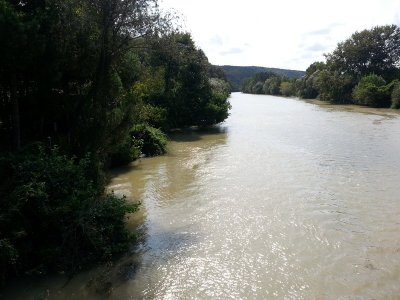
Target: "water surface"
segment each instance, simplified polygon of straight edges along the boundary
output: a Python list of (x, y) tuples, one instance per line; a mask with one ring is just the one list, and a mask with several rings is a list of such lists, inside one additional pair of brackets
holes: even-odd
[[(400, 118), (396, 112), (363, 109), (362, 113), (339, 106), (319, 105), (281, 97), (246, 95), (234, 92), (230, 100), (233, 107), (228, 121), (210, 131), (176, 134), (171, 137), (168, 156), (140, 160), (138, 164), (117, 171), (110, 186), (116, 193), (125, 194), (131, 199), (142, 202), (141, 212), (130, 219), (129, 225), (132, 229), (139, 226), (144, 235), (141, 246), (110, 269), (90, 272), (79, 275), (62, 288), (50, 287), (48, 293), (51, 297), (62, 299), (85, 297), (119, 299), (336, 299), (394, 299), (400, 296)], [(104, 281), (110, 288), (93, 288), (93, 280), (100, 281), (100, 286)]]

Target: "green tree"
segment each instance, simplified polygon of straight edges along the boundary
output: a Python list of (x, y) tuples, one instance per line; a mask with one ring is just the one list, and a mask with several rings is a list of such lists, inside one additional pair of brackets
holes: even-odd
[[(52, 0), (28, 1), (0, 0), (0, 37), (3, 43), (0, 51), (0, 274), (3, 278), (14, 271), (24, 272), (29, 268), (57, 269), (55, 265), (67, 266), (69, 261), (78, 266), (105, 256), (110, 257), (126, 248), (128, 241), (123, 219), (129, 207), (124, 200), (104, 193), (106, 164), (127, 163), (142, 154), (153, 155), (165, 153), (166, 137), (159, 129), (196, 125), (211, 125), (222, 121), (229, 115), (229, 90), (219, 69), (212, 70), (205, 54), (197, 48), (189, 34), (176, 33), (169, 19), (161, 15), (156, 0)], [(26, 251), (33, 252), (30, 262)], [(40, 150), (30, 145), (41, 144)]]
[(78, 161), (61, 154), (57, 148), (47, 149), (39, 144), (27, 151), (3, 157), (0, 161), (0, 232), (0, 283), (12, 276), (28, 270), (32, 273), (44, 273), (49, 270), (56, 271), (75, 271), (92, 262), (109, 260), (113, 254), (124, 252), (132, 241), (124, 223), (126, 213), (136, 211), (137, 205), (128, 205), (123, 198), (118, 198), (112, 194), (105, 194), (102, 186), (95, 183), (91, 178), (91, 166), (93, 162), (89, 154), (84, 158)]
[(391, 100), (392, 102), (391, 107), (395, 109), (399, 109), (400, 107), (400, 85), (399, 81), (397, 81), (394, 86), (391, 96)]
[(319, 98), (324, 101), (329, 101), (329, 102), (338, 104), (341, 103), (347, 103), (351, 102), (351, 92), (354, 85), (351, 76), (345, 74), (341, 74), (334, 72), (329, 72), (328, 70), (324, 70), (319, 72), (315, 82), (319, 93)]
[(356, 104), (365, 105), (375, 107), (389, 107), (391, 103), (390, 98), (390, 94), (388, 88), (384, 79), (380, 76), (373, 74), (362, 77), (361, 79), (354, 89), (353, 93), (353, 97)]
[(210, 79), (210, 84), (213, 91), (213, 92), (222, 94), (229, 95), (230, 93), (230, 87), (229, 83), (225, 80), (218, 78), (213, 78), (215, 77), (211, 78)]
[(272, 95), (279, 95), (280, 93), (281, 77), (277, 76), (273, 76), (265, 80), (263, 87), (263, 90), (265, 94)]
[(251, 93), (254, 94), (263, 94), (263, 83), (261, 81), (257, 81), (251, 88)]
[(326, 69), (326, 64), (323, 62), (317, 62), (319, 61), (312, 63), (306, 70), (306, 76), (309, 76), (313, 75), (316, 71), (320, 71)]
[(317, 98), (319, 94), (317, 84), (317, 79), (319, 75), (322, 71), (326, 69), (326, 64), (322, 62), (314, 62), (308, 67), (306, 71), (306, 75), (299, 79), (294, 82), (294, 86), (295, 94), (302, 98), (308, 99), (312, 99)]
[[(21, 74), (24, 70), (31, 68), (41, 51), (41, 47), (34, 42), (38, 33), (35, 29), (38, 23), (36, 18), (29, 18), (26, 12), (19, 12), (11, 2), (3, 0), (0, 0), (0, 38), (2, 41), (2, 47), (0, 47), (0, 76), (1, 102), (0, 123), (1, 134), (0, 139), (2, 146), (9, 145), (15, 149), (19, 149), (21, 145), (21, 126), (20, 117), (21, 94), (18, 88), (20, 86)], [(39, 39), (38, 43), (42, 42)]]
[(13, 136), (15, 145), (28, 143), (34, 140), (51, 138), (69, 148), (72, 153), (82, 156), (85, 152), (90, 151), (100, 156), (108, 152), (108, 148), (113, 147), (115, 138), (129, 129), (131, 125), (128, 119), (135, 99), (129, 93), (129, 89), (135, 79), (134, 75), (126, 75), (136, 62), (131, 50), (139, 46), (144, 37), (152, 36), (168, 30), (168, 22), (162, 18), (156, 6), (157, 2), (152, 0), (128, 1), (87, 0), (83, 1), (74, 0), (24, 1), (0, 1), (1, 39), (7, 42), (1, 50), (0, 86), (3, 108), (1, 115), (1, 138), (6, 142), (1, 145), (9, 145), (8, 139)]
[(379, 75), (388, 80), (393, 79), (398, 73), (398, 68), (400, 65), (400, 28), (396, 25), (387, 25), (385, 26), (376, 26), (369, 30), (364, 30), (360, 32), (356, 32), (347, 40), (338, 44), (337, 48), (331, 53), (326, 55), (327, 61), (327, 66), (329, 70), (343, 74), (348, 74), (357, 78), (370, 74), (374, 74)]
[(292, 83), (287, 81), (282, 81), (280, 85), (280, 94), (287, 97), (292, 96), (294, 93), (294, 88)]
[[(4, 278), (15, 272), (23, 273), (29, 269), (66, 269), (75, 268), (103, 257), (109, 258), (117, 252), (124, 251), (129, 243), (124, 225), (125, 212), (130, 211), (124, 199), (104, 194), (104, 164), (110, 155), (123, 145), (129, 144), (129, 134), (138, 114), (142, 112), (144, 107), (132, 88), (141, 73), (141, 57), (137, 49), (145, 47), (144, 41), (154, 36), (158, 37), (169, 30), (169, 24), (160, 14), (155, 0), (84, 0), (12, 1), (0, 0), (0, 38), (4, 42), (0, 48), (0, 189), (0, 274)], [(58, 145), (59, 152), (54, 152), (51, 147), (42, 146), (42, 151), (33, 150), (28, 144)]]
[(317, 81), (318, 75), (321, 71), (317, 71), (312, 74), (313, 75), (302, 77), (304, 78), (297, 79), (295, 82), (295, 86), (296, 94), (300, 97), (306, 99), (313, 99), (317, 98), (318, 94), (319, 94), (317, 85)]
[[(149, 52), (148, 63), (153, 66), (164, 70), (164, 85), (165, 91), (162, 96), (150, 99), (149, 102), (165, 110), (167, 117), (167, 128), (173, 128), (196, 125), (210, 125), (221, 122), (227, 117), (229, 108), (228, 93), (219, 93), (217, 88), (215, 91), (209, 77), (209, 71), (210, 65), (203, 51), (198, 49), (189, 34), (175, 33), (159, 39), (155, 39), (152, 44), (153, 51)], [(225, 117), (221, 119), (224, 114)]]
[(266, 92), (263, 89), (264, 82), (269, 78), (270, 78), (274, 76), (278, 76), (274, 73), (270, 72), (258, 72), (244, 81), (241, 89), (243, 93), (261, 94)]

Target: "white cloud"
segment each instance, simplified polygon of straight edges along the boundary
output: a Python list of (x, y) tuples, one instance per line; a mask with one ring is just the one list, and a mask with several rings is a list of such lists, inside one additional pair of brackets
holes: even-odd
[(243, 54), (246, 50), (243, 48), (231, 48), (220, 52), (219, 54), (223, 56), (228, 55), (234, 55)]
[(305, 70), (312, 62), (323, 59), (323, 54), (332, 51), (339, 42), (345, 40), (354, 32), (375, 26), (395, 23), (400, 25), (400, 0), (338, 0), (334, 1), (312, 0), (282, 0), (278, 1), (254, 0), (239, 1), (235, 0), (162, 0), (161, 5), (166, 8), (173, 8), (185, 16), (187, 29), (192, 35), (197, 45), (204, 50), (211, 63), (220, 65), (224, 64), (237, 65), (254, 65)]

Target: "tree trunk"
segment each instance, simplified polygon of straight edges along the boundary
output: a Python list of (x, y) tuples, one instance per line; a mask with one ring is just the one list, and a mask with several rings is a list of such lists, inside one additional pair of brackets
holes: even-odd
[(11, 95), (12, 117), (13, 139), (13, 146), (16, 150), (20, 149), (21, 145), (21, 141), (20, 120), (19, 101), (18, 97), (17, 86), (16, 73), (14, 70), (11, 74), (11, 90), (10, 97)]

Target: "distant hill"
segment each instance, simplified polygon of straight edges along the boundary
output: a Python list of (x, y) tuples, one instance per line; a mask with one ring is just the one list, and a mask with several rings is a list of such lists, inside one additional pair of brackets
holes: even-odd
[(274, 68), (270, 68), (254, 66), (237, 66), (223, 65), (225, 66), (218, 66), (223, 69), (226, 75), (226, 76), (232, 87), (232, 91), (240, 91), (241, 86), (244, 80), (260, 72), (272, 72), (278, 75), (282, 76), (286, 76), (290, 78), (301, 77), (306, 73), (303, 71), (293, 70)]

